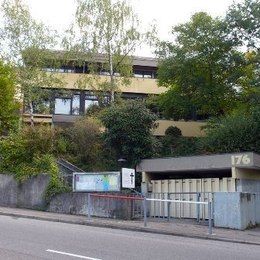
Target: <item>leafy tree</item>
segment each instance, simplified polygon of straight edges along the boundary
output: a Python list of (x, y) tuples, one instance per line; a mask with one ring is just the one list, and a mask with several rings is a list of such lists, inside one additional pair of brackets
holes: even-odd
[[(177, 118), (179, 113), (184, 119), (189, 119), (191, 113), (196, 113), (200, 116), (205, 117), (224, 114), (230, 111), (235, 107), (238, 96), (236, 89), (239, 80), (243, 75), (243, 71), (244, 55), (235, 49), (237, 43), (228, 36), (227, 24), (222, 20), (218, 18), (214, 19), (205, 13), (196, 13), (192, 17), (190, 22), (177, 26), (173, 28), (173, 34), (176, 38), (175, 43), (165, 42), (161, 42), (161, 49), (158, 53), (162, 60), (160, 64), (158, 76), (160, 85), (169, 88), (169, 91), (163, 95), (159, 103), (161, 107), (166, 109), (167, 113), (173, 112), (173, 117)], [(174, 100), (167, 105), (167, 100)], [(195, 114), (192, 118), (196, 118)]]
[(18, 127), (18, 123), (19, 103), (15, 100), (15, 96), (16, 92), (15, 90), (16, 86), (14, 81), (15, 77), (13, 70), (10, 66), (6, 65), (5, 66), (1, 60), (0, 62), (0, 136), (7, 132), (8, 131), (14, 129)]
[(230, 7), (227, 13), (226, 18), (229, 30), (232, 36), (238, 40), (241, 46), (245, 45), (250, 49), (258, 49), (259, 51), (260, 45), (260, 0), (244, 0), (244, 2), (238, 3), (234, 3)]
[(111, 106), (105, 110), (101, 117), (102, 122), (105, 127), (104, 138), (105, 136), (105, 141), (108, 145), (116, 150), (117, 158), (123, 157), (127, 160), (127, 164), (133, 168), (142, 158), (147, 158), (153, 156), (155, 151), (155, 147), (156, 141), (152, 135), (151, 130), (155, 125), (156, 116), (149, 111), (142, 102), (138, 101), (128, 101), (118, 104), (111, 105)]
[[(77, 0), (77, 8), (75, 18), (75, 23), (69, 31), (69, 36), (64, 38), (64, 46), (70, 50), (70, 54), (74, 56), (85, 65), (85, 61), (87, 61), (87, 66), (86, 70), (92, 74), (92, 78), (83, 74), (78, 81), (78, 86), (84, 88), (87, 86), (91, 86), (93, 90), (100, 90), (111, 93), (111, 101), (115, 100), (115, 92), (120, 86), (129, 84), (128, 77), (132, 75), (132, 66), (130, 57), (134, 52), (141, 42), (148, 39), (152, 32), (146, 33), (139, 32), (140, 24), (137, 16), (133, 11), (131, 6), (128, 5), (126, 0)], [(101, 72), (109, 77), (104, 80), (104, 77), (99, 77)], [(122, 77), (115, 77), (119, 75)]]
[(241, 87), (242, 99), (242, 106), (249, 109), (252, 105), (254, 106), (260, 103), (260, 55), (259, 51), (260, 45), (260, 4), (259, 0), (244, 0), (244, 2), (238, 3), (234, 3), (229, 9), (226, 16), (226, 20), (228, 25), (228, 30), (231, 38), (235, 39), (237, 42), (239, 47), (243, 48), (247, 47), (245, 55), (244, 77), (240, 78), (239, 85)]
[(0, 52), (4, 58), (14, 64), (14, 68), (16, 72), (17, 87), (20, 87), (19, 91), (22, 97), (25, 107), (28, 107), (31, 115), (31, 124), (34, 125), (33, 114), (33, 108), (36, 103), (41, 101), (48, 96), (48, 91), (43, 89), (43, 87), (59, 87), (62, 81), (54, 75), (43, 70), (43, 66), (48, 58), (49, 53), (48, 50), (54, 47), (56, 43), (52, 31), (43, 24), (36, 21), (31, 17), (28, 7), (24, 4), (22, 0), (4, 0), (1, 6), (1, 8), (3, 15), (3, 23), (0, 29), (1, 34), (0, 41), (1, 39)]

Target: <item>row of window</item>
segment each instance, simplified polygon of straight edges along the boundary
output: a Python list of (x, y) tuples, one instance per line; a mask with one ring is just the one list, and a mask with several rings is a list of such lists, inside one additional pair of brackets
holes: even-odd
[[(48, 72), (67, 73), (88, 73), (83, 71), (85, 70), (82, 68), (64, 67), (60, 67), (62, 68), (45, 68), (43, 69)], [(140, 78), (148, 78), (153, 79), (157, 78), (157, 73), (154, 71), (137, 70), (133, 70), (133, 77)], [(99, 74), (108, 76), (111, 74), (107, 71), (100, 71)], [(114, 73), (115, 76), (120, 76), (120, 73)]]
[[(51, 98), (48, 100), (44, 100), (33, 104), (33, 113), (46, 114), (74, 115), (78, 115), (85, 112), (90, 106), (99, 104), (97, 96), (90, 94), (86, 94), (82, 93), (80, 94), (65, 95), (63, 96), (61, 95), (57, 97)], [(104, 96), (104, 102), (108, 102), (108, 96)], [(29, 113), (29, 108), (25, 108), (25, 113)]]

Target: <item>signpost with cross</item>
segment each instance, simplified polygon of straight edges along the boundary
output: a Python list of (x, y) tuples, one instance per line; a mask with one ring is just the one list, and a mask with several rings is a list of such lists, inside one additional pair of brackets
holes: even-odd
[(126, 188), (133, 189), (135, 188), (135, 169), (126, 168), (122, 168), (122, 188)]

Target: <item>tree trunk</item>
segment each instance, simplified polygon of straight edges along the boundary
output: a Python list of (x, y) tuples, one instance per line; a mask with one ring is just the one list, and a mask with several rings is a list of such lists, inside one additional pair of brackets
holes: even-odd
[(34, 127), (34, 120), (33, 109), (33, 105), (31, 101), (30, 103), (30, 126), (33, 127)]
[(110, 75), (111, 91), (111, 102), (114, 102), (115, 98), (115, 91), (114, 86), (115, 88), (114, 77), (113, 62), (112, 52), (111, 51), (111, 46), (109, 44), (109, 59)]

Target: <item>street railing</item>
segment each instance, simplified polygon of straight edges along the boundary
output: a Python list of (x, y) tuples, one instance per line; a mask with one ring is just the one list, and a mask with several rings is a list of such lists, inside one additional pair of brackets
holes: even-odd
[[(153, 203), (166, 203), (167, 205), (168, 221), (171, 218), (170, 213), (170, 208), (172, 204), (180, 204), (197, 205), (197, 218), (199, 218), (200, 206), (207, 207), (208, 213), (208, 233), (212, 234), (213, 219), (212, 208), (212, 202), (210, 201), (205, 202), (205, 201), (197, 201), (186, 201), (175, 199), (176, 200), (170, 199), (164, 199), (148, 198), (145, 196), (136, 195), (132, 194), (124, 195), (110, 194), (88, 193), (88, 203), (87, 207), (89, 220), (93, 214), (93, 208), (95, 208), (94, 202), (99, 207), (97, 208), (102, 208), (105, 213), (105, 217), (116, 217), (110, 213), (115, 210), (115, 202), (125, 202), (124, 206), (120, 205), (116, 210), (126, 215), (123, 216), (128, 216), (125, 211), (130, 211), (131, 218), (137, 215), (135, 211), (137, 208), (138, 216), (139, 218), (143, 218), (145, 228), (147, 225), (149, 212), (148, 207), (148, 202)], [(102, 202), (99, 202), (101, 198)]]
[[(190, 204), (184, 203), (185, 204), (180, 203), (174, 207), (170, 207), (172, 208), (168, 212), (167, 203), (161, 201), (157, 202), (152, 200), (149, 206), (150, 206), (148, 210), (149, 214), (149, 217), (158, 218), (167, 218), (170, 213), (170, 217), (174, 218), (195, 219), (200, 223), (200, 220), (204, 220), (208, 219), (208, 214), (207, 210), (205, 206), (200, 204), (188, 203)], [(147, 193), (146, 198), (154, 199), (167, 200), (171, 200), (197, 202), (206, 202), (213, 201), (214, 197), (214, 193), (210, 192), (155, 192), (151, 193)], [(215, 211), (212, 209), (213, 213)]]
[(162, 199), (157, 199), (143, 197), (144, 218), (144, 226), (147, 226), (147, 202), (160, 202), (167, 203), (168, 220), (170, 220), (170, 209), (171, 203), (184, 204), (189, 204), (202, 205), (207, 206), (208, 212), (208, 233), (211, 234), (212, 234), (213, 219), (212, 208), (212, 202), (210, 201), (206, 202), (196, 201), (186, 201), (180, 200)]

